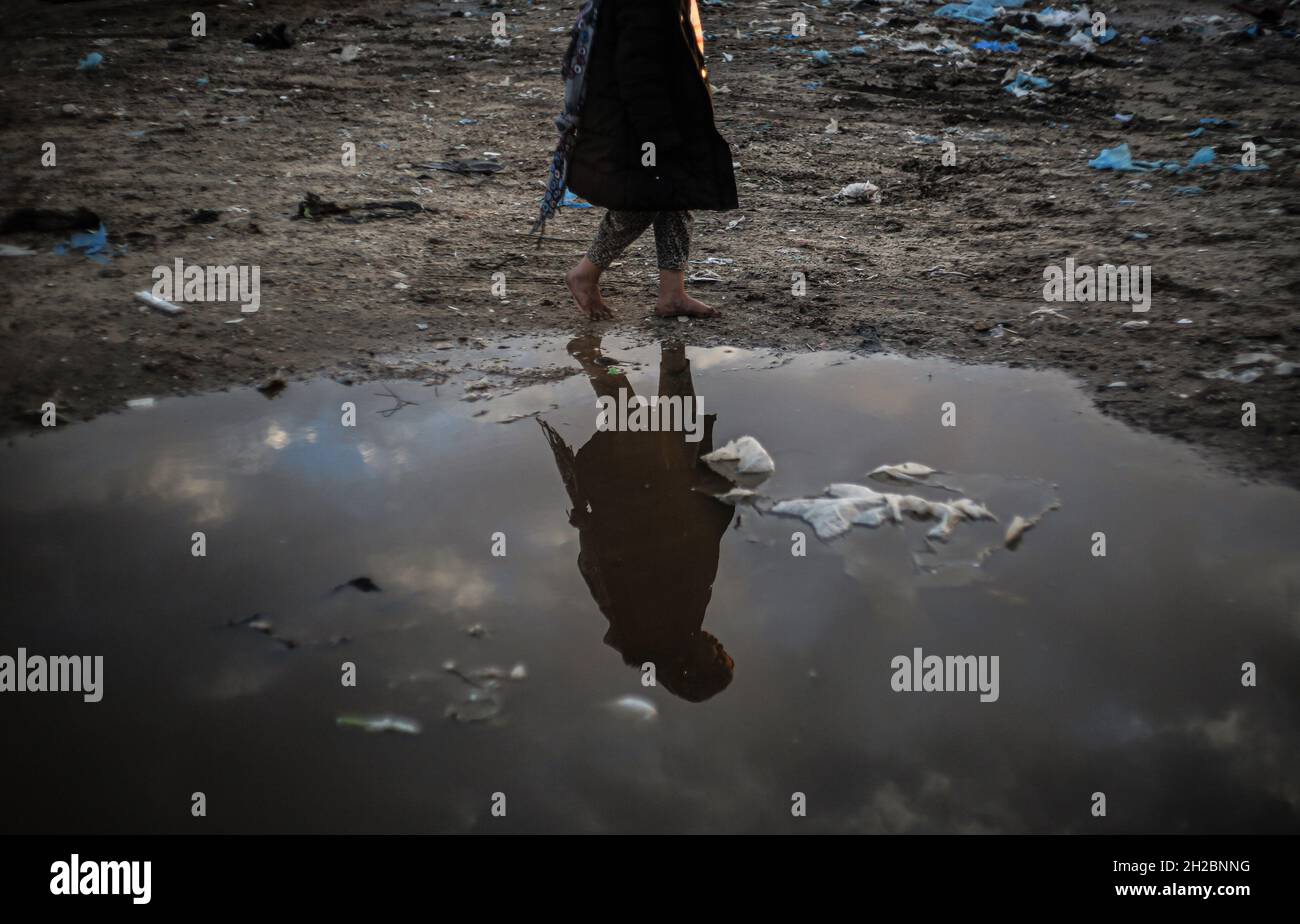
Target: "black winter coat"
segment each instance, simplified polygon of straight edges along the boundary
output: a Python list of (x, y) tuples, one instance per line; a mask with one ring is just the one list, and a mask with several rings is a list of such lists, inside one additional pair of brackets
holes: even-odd
[[(603, 0), (591, 52), (585, 97), (568, 174), (569, 189), (596, 205), (617, 210), (730, 210), (738, 207), (731, 149), (714, 127), (712, 99), (691, 15), (692, 0)], [(655, 144), (655, 164), (643, 166), (645, 142)]]

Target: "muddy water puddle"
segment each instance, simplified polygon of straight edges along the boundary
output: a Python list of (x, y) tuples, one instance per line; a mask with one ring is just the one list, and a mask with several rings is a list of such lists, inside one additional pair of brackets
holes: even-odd
[[(452, 352), (455, 372), (375, 384), (293, 383), (270, 399), (255, 389), (173, 400), (11, 442), (0, 455), (8, 597), (0, 653), (103, 655), (103, 701), (36, 691), (0, 698), (7, 735), (24, 742), (22, 761), (3, 761), (7, 831), (592, 831), (1141, 832), (1296, 831), (1300, 600), (1299, 497), (1292, 489), (1244, 484), (1208, 467), (1185, 448), (1104, 419), (1063, 375), (894, 358), (532, 340)], [(844, 483), (935, 501), (970, 498), (997, 518), (959, 521), (946, 542), (927, 537), (936, 523), (904, 516), (822, 541), (808, 521), (774, 514), (772, 506)], [(620, 392), (669, 397), (703, 412), (679, 432), (597, 432), (597, 397)], [(755, 506), (715, 500), (729, 486), (698, 459), (741, 435), (756, 436), (776, 464)], [(982, 658), (978, 689), (917, 692), (928, 656)], [(866, 477), (875, 467), (912, 461), (940, 471), (917, 482)], [(1015, 516), (1038, 519), (1011, 549), (1004, 538)], [(208, 817), (191, 818), (192, 793), (206, 793)], [(1242, 686), (1245, 661), (1258, 665), (1258, 685)], [(805, 794), (807, 817), (792, 817), (792, 794)], [(1107, 816), (1092, 816), (1095, 792), (1106, 793)], [(494, 793), (505, 794), (505, 817), (493, 816)]]

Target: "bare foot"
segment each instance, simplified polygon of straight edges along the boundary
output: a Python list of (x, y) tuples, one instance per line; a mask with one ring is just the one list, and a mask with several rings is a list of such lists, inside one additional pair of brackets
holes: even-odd
[(702, 318), (720, 316), (720, 311), (692, 297), (683, 291), (668, 295), (660, 294), (655, 311), (656, 315), (663, 317), (685, 316)]
[(613, 318), (613, 312), (602, 299), (599, 288), (599, 271), (594, 264), (589, 264), (585, 259), (567, 273), (565, 278), (566, 284), (580, 310), (592, 320)]

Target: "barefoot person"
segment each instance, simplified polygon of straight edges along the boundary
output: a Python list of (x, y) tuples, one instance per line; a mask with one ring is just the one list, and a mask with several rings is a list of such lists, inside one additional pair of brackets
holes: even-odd
[(588, 0), (580, 10), (564, 64), (565, 112), (555, 121), (561, 137), (553, 159), (549, 184), (534, 230), (541, 231), (562, 200), (566, 188), (607, 210), (588, 253), (565, 277), (579, 308), (594, 320), (613, 316), (600, 296), (599, 275), (649, 227), (653, 225), (660, 276), (656, 313), (662, 316), (714, 316), (718, 311), (689, 296), (684, 289), (692, 224), (691, 210), (731, 210), (738, 206), (731, 150), (714, 126), (712, 99), (703, 58), (704, 39), (696, 0)]

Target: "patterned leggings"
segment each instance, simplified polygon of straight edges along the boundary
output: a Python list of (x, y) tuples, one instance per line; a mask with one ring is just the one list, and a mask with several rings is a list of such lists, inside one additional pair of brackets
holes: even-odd
[(624, 211), (608, 210), (602, 220), (586, 258), (604, 270), (653, 223), (659, 270), (684, 271), (687, 267), (693, 218), (688, 211)]

